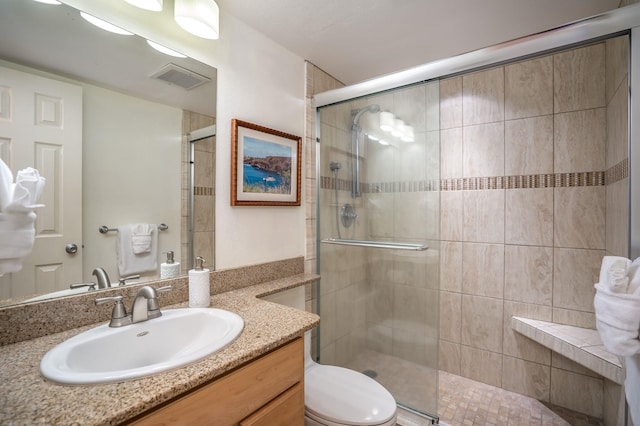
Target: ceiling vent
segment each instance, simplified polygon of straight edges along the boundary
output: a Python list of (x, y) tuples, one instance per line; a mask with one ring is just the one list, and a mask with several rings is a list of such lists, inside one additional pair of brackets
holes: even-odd
[(183, 88), (189, 90), (208, 82), (212, 80), (205, 76), (201, 75), (172, 63), (169, 63), (150, 76), (164, 81), (172, 85), (175, 85)]

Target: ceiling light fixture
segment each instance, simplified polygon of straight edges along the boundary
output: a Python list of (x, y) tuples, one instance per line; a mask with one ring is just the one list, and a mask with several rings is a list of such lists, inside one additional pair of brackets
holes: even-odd
[(401, 140), (405, 142), (414, 142), (415, 140), (415, 132), (413, 127), (408, 125), (404, 125), (404, 131), (401, 137)]
[(391, 134), (391, 135), (400, 139), (405, 142), (415, 142), (415, 132), (414, 128), (395, 116), (391, 112), (385, 111), (379, 114), (379, 125), (380, 129)]
[(164, 46), (150, 40), (146, 40), (149, 45), (156, 50), (164, 54), (180, 58), (186, 58), (187, 56), (180, 53)]
[(174, 5), (174, 17), (179, 26), (188, 32), (196, 36), (208, 39), (219, 39), (219, 9), (217, 3), (213, 0), (175, 0)]
[(391, 132), (393, 129), (395, 125), (395, 119), (394, 115), (390, 112), (386, 111), (384, 111), (379, 113), (379, 125), (380, 129), (387, 132)]
[(396, 118), (394, 124), (394, 125), (391, 131), (391, 134), (396, 137), (400, 137), (404, 134), (404, 130), (405, 124), (403, 120)]
[(163, 7), (163, 0), (124, 0), (128, 3), (132, 5), (143, 9), (157, 12), (162, 11)]
[(132, 35), (134, 34), (112, 24), (95, 17), (84, 12), (80, 12), (80, 15), (86, 20), (92, 24), (102, 29), (116, 34), (127, 35)]
[(61, 5), (61, 2), (57, 0), (34, 0), (34, 1), (45, 4), (56, 5)]

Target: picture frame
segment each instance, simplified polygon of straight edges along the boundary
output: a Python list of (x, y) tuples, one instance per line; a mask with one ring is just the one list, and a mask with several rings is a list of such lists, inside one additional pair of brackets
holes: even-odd
[(302, 141), (301, 137), (237, 119), (232, 119), (231, 184), (231, 206), (301, 206), (301, 163)]

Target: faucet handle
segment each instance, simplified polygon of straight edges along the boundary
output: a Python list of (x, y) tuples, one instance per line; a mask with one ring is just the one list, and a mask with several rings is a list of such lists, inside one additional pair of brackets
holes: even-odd
[(127, 277), (121, 278), (119, 278), (119, 286), (123, 286), (126, 285), (126, 281), (129, 280), (139, 279), (140, 277), (140, 275), (138, 274), (136, 275), (132, 275)]
[(94, 282), (89, 282), (87, 283), (80, 283), (72, 284), (70, 285), (70, 289), (75, 289), (84, 287), (88, 287), (88, 291), (91, 291), (96, 290), (96, 283)]
[(104, 297), (95, 299), (95, 304), (98, 305), (104, 304), (113, 301), (115, 302), (112, 312), (111, 319), (109, 325), (111, 327), (117, 327), (131, 323), (131, 316), (127, 314), (126, 309), (122, 301), (124, 296), (118, 295), (116, 296), (108, 297)]
[(118, 303), (122, 303), (123, 296), (121, 295), (117, 295), (115, 296), (103, 297), (95, 299), (95, 304), (98, 305), (104, 304), (109, 302), (111, 301), (115, 301), (117, 305)]
[(161, 293), (168, 292), (172, 290), (172, 285), (168, 285), (166, 286), (160, 287), (156, 289), (156, 292)]

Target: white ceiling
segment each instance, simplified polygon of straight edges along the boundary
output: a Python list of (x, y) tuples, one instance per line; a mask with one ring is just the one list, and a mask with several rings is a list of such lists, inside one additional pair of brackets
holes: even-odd
[[(221, 10), (234, 16), (294, 53), (308, 60), (345, 84), (352, 84), (440, 59), (453, 56), (557, 27), (564, 24), (617, 8), (620, 0), (258, 0), (217, 0)], [(224, 32), (224, 20), (220, 30)]]

